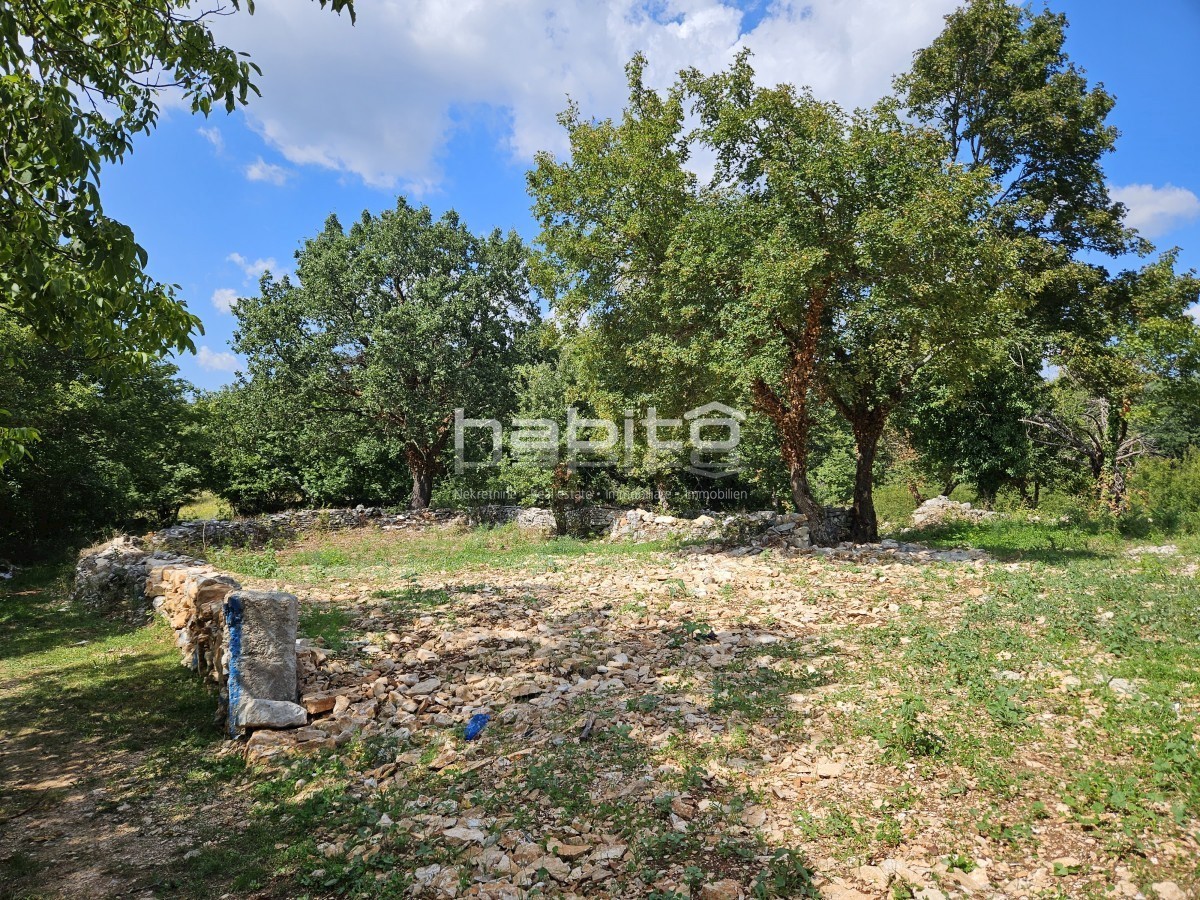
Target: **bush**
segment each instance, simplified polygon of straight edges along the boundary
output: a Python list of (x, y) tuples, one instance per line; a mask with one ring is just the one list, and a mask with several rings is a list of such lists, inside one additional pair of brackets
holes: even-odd
[(1132, 530), (1148, 529), (1165, 532), (1200, 533), (1200, 450), (1193, 448), (1186, 453), (1182, 459), (1146, 459), (1141, 462), (1130, 481), (1129, 491), (1130, 505), (1125, 525)]

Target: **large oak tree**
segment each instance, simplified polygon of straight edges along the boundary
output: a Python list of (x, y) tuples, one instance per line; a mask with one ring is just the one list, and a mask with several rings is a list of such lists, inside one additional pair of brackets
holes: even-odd
[(264, 277), (260, 296), (239, 300), (235, 308), (239, 323), (233, 346), (248, 358), (248, 377), (306, 420), (333, 429), (348, 416), (384, 440), (402, 447), (412, 478), (411, 506), (420, 509), (429, 505), (434, 478), (442, 471), (445, 452), (453, 439), (455, 408), (465, 408), (466, 415), (503, 418), (512, 404), (513, 367), (521, 360), (521, 338), (539, 315), (528, 290), (526, 249), (516, 233), (474, 236), (451, 211), (435, 221), (428, 208), (411, 206), (401, 197), (395, 207), (376, 216), (366, 212), (348, 231), (331, 215), (320, 233), (306, 242), (297, 255), (297, 280)]
[[(872, 453), (888, 415), (921, 374), (937, 368), (949, 371), (986, 352), (1001, 325), (1009, 258), (981, 213), (993, 189), (986, 177), (946, 163), (941, 137), (903, 122), (892, 103), (852, 115), (789, 86), (758, 88), (744, 56), (728, 71), (711, 77), (687, 71), (662, 102), (642, 85), (640, 65), (630, 67), (631, 100), (620, 125), (567, 118), (573, 154), (563, 162), (543, 154), (529, 180), (543, 227), (541, 241), (557, 308), (578, 319), (619, 358), (630, 358), (695, 401), (737, 395), (772, 420), (797, 507), (809, 517), (814, 540), (829, 542), (835, 538), (808, 482), (808, 454), (815, 403), (824, 395), (849, 419), (863, 447)], [(869, 453), (863, 453), (856, 485), (855, 537), (875, 538)], [(715, 173), (705, 184), (687, 174), (684, 165), (698, 147), (716, 158)], [(697, 126), (688, 130), (681, 109), (697, 113)]]

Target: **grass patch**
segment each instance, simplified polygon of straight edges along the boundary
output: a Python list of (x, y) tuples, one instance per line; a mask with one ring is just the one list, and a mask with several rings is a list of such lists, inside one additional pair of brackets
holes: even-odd
[(62, 568), (45, 567), (24, 571), (0, 590), (0, 694), (4, 698), (10, 725), (19, 723), (22, 730), (36, 730), (47, 747), (79, 740), (110, 740), (127, 749), (137, 749), (203, 733), (217, 735), (212, 719), (216, 701), (196, 677), (181, 666), (172, 631), (159, 620), (141, 628), (106, 619), (65, 599), (65, 576)]
[(354, 618), (345, 610), (333, 605), (316, 605), (311, 603), (302, 606), (298, 626), (298, 634), (316, 641), (322, 646), (335, 651), (343, 649), (349, 636), (350, 628)]
[(230, 505), (213, 493), (207, 491), (200, 494), (180, 509), (178, 518), (182, 522), (200, 520), (226, 520), (234, 518)]
[(533, 573), (557, 571), (585, 556), (592, 562), (646, 557), (676, 547), (668, 542), (636, 544), (567, 537), (546, 537), (508, 525), (494, 528), (482, 527), (469, 530), (433, 529), (417, 532), (392, 532), (357, 530), (312, 537), (295, 548), (262, 550), (221, 549), (213, 554), (212, 562), (229, 571), (257, 577), (315, 582), (348, 580), (386, 569), (389, 575), (449, 574), (489, 568), (520, 569)]

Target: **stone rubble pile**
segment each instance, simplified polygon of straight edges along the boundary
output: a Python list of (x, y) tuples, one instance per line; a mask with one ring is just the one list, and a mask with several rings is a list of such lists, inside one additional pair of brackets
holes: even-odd
[(976, 509), (969, 503), (950, 500), (947, 496), (938, 496), (925, 501), (913, 512), (911, 519), (913, 527), (920, 528), (952, 521), (965, 521), (976, 522), (999, 516), (995, 511)]
[[(290, 540), (310, 531), (376, 527), (386, 530), (452, 525), (494, 525), (514, 524), (520, 529), (549, 534), (559, 533), (559, 525), (554, 509), (493, 504), (473, 508), (465, 512), (442, 509), (392, 512), (376, 507), (359, 507), (352, 509), (292, 510), (244, 520), (192, 520), (146, 535), (143, 542), (153, 549), (202, 556), (213, 547), (261, 547)], [(608, 535), (610, 540), (654, 541), (680, 538), (690, 541), (707, 541), (727, 547), (738, 545), (809, 547), (807, 520), (800, 514), (765, 511), (733, 514), (705, 513), (692, 517), (659, 514), (645, 510), (594, 506), (569, 506), (561, 512), (566, 517), (565, 533), (577, 536)], [(848, 511), (831, 507), (825, 510), (842, 533), (849, 531)]]
[[(349, 607), (361, 636), (336, 655), (302, 640), (299, 655), (300, 702), (311, 717), (310, 726), (296, 731), (253, 734), (247, 748), (251, 756), (264, 761), (289, 752), (341, 746), (356, 736), (388, 735), (404, 741), (419, 731), (445, 732), (462, 725), (479, 712), (495, 715), (502, 724), (519, 721), (535, 728), (582, 697), (613, 698), (662, 690), (661, 674), (678, 663), (678, 648), (662, 638), (696, 601), (759, 571), (761, 557), (745, 546), (721, 553), (698, 547), (681, 562), (639, 574), (536, 576), (521, 582), (522, 591), (538, 592), (565, 576), (587, 598), (586, 605), (570, 607), (561, 601), (555, 610), (526, 607), (498, 591), (448, 585), (455, 611), (453, 626), (430, 614), (402, 624), (390, 618), (386, 599), (367, 599)], [(983, 564), (990, 557), (977, 550), (938, 550), (888, 540), (879, 544), (797, 549), (785, 547), (785, 555), (823, 557), (896, 566), (937, 562)], [(730, 621), (691, 646), (688, 662), (710, 672), (726, 668), (741, 653), (779, 641), (768, 630), (747, 631)], [(671, 603), (672, 617), (645, 622), (645, 640), (628, 647), (628, 636), (606, 626), (611, 613), (604, 597), (632, 595), (680, 597)], [(797, 622), (789, 588), (781, 587), (760, 597), (790, 612), (785, 622), (806, 627), (824, 612), (814, 606)], [(838, 615), (858, 624), (877, 613), (848, 607)], [(683, 712), (690, 727), (702, 724), (702, 713), (690, 707)], [(340, 602), (353, 604), (357, 595), (348, 595)]]
[(169, 552), (147, 552), (142, 540), (127, 536), (120, 536), (108, 542), (82, 551), (77, 562), (71, 599), (109, 616), (117, 616), (135, 621), (143, 620), (151, 607), (145, 592), (146, 581), (152, 560), (188, 562), (198, 562)]
[(782, 514), (770, 511), (732, 514), (704, 513), (694, 518), (688, 518), (656, 513), (641, 509), (632, 509), (613, 521), (608, 540), (645, 542), (678, 539), (728, 545), (747, 543), (755, 538), (776, 536), (784, 544), (795, 547), (809, 547), (809, 531), (806, 517), (800, 514)]
[[(493, 504), (473, 508), (469, 514), (469, 525), (491, 525), (516, 524), (519, 529), (551, 534), (558, 533), (558, 521), (554, 511), (548, 508)], [(566, 520), (565, 533), (582, 537), (598, 535), (608, 530), (624, 510), (615, 508), (596, 506), (572, 506), (564, 509), (563, 513)]]
[[(509, 782), (524, 784), (527, 767), (554, 759), (555, 747), (613, 739), (605, 729), (621, 728), (633, 745), (660, 750), (676, 740), (700, 747), (735, 739), (755, 746), (706, 761), (696, 789), (674, 795), (650, 765), (600, 769), (576, 784), (596, 808), (617, 801), (659, 811), (651, 820), (671, 832), (748, 836), (757, 828), (775, 845), (785, 844), (794, 826), (793, 805), (801, 795), (815, 808), (840, 796), (841, 784), (856, 777), (855, 741), (838, 741), (834, 715), (815, 699), (837, 689), (844, 647), (823, 637), (826, 630), (849, 625), (870, 629), (904, 615), (892, 593), (909, 578), (904, 554), (925, 549), (895, 544), (870, 548), (880, 555), (880, 567), (833, 569), (825, 560), (796, 551), (778, 555), (700, 552), (683, 558), (675, 554), (627, 568), (577, 566), (565, 571), (490, 573), (482, 586), (477, 572), (422, 581), (421, 588), (445, 592), (452, 614), (416, 616), (365, 589), (341, 608), (354, 616), (344, 647), (335, 653), (306, 645), (302, 653), (301, 702), (313, 719), (307, 728), (252, 734), (247, 749), (252, 758), (279, 764), (292, 753), (344, 745), (357, 735), (389, 738), (397, 750), (360, 771), (356, 797), (407, 789), (431, 770), (456, 780), (474, 772), (482, 792)], [(636, 850), (628, 839), (583, 816), (566, 822), (543, 791), (519, 795), (533, 813), (517, 828), (506, 815), (477, 805), (479, 793), (422, 798), (381, 820), (379, 833), (450, 848), (455, 856), (414, 870), (414, 897), (527, 897), (530, 891), (565, 897), (607, 897)], [(736, 697), (776, 680), (796, 685), (779, 698), (779, 714), (805, 718), (806, 729), (830, 738), (783, 744), (712, 699), (720, 688)], [(380, 849), (362, 831), (322, 835), (317, 849), (332, 861), (366, 859)], [(695, 896), (746, 898), (745, 881), (729, 880)], [(491, 721), (477, 741), (461, 741), (461, 728), (477, 713), (490, 713)], [(752, 787), (761, 801), (736, 809), (723, 797)], [(680, 890), (684, 877), (675, 871), (659, 890)], [(914, 885), (932, 885), (929, 860)], [(838, 603), (828, 602), (827, 588), (837, 589)], [(921, 602), (943, 603), (930, 593)]]
[[(779, 639), (768, 632), (720, 631), (700, 638), (684, 651), (665, 643), (658, 647), (634, 643), (605, 623), (610, 614), (600, 605), (549, 616), (532, 609), (518, 612), (512, 598), (464, 589), (454, 596), (456, 627), (448, 626), (432, 615), (420, 617), (404, 628), (390, 619), (385, 602), (363, 606), (355, 626), (365, 638), (347, 643), (349, 649), (334, 656), (302, 640), (300, 658), (301, 704), (312, 717), (310, 727), (291, 732), (255, 733), (247, 746), (252, 756), (266, 760), (282, 752), (340, 746), (356, 735), (389, 735), (405, 741), (420, 730), (443, 734), (483, 712), (501, 724), (520, 723), (535, 731), (581, 698), (595, 697), (623, 705), (625, 696), (662, 690), (661, 674), (682, 651), (707, 672), (726, 667), (742, 649), (771, 645)], [(459, 760), (455, 750), (429, 764), (437, 770)], [(689, 723), (699, 724), (704, 714), (688, 706)], [(664, 588), (664, 579), (650, 576), (656, 590)], [(665, 620), (650, 633), (671, 626)], [(709, 570), (702, 562), (695, 568)]]

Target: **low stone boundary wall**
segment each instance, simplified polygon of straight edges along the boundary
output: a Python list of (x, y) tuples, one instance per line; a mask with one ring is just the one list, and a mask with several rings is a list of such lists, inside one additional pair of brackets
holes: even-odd
[[(799, 549), (812, 547), (806, 515), (765, 511), (729, 514), (707, 513), (691, 518), (659, 514), (636, 508), (624, 513), (613, 522), (609, 534), (609, 540), (655, 541), (680, 538), (728, 547), (744, 546), (752, 549), (771, 546), (784, 546)], [(849, 512), (838, 508), (826, 508), (826, 514), (843, 536), (849, 532)]]
[[(229, 546), (257, 548), (295, 538), (308, 531), (376, 527), (387, 530), (459, 524), (475, 526), (514, 524), (519, 528), (554, 535), (560, 527), (553, 509), (502, 504), (477, 506), (465, 512), (444, 509), (392, 512), (379, 508), (296, 510), (243, 520), (202, 520), (182, 523), (147, 535), (142, 542), (151, 549), (172, 553), (204, 556), (210, 549)], [(565, 533), (576, 536), (607, 535), (610, 540), (656, 541), (677, 538), (733, 546), (758, 541), (801, 548), (810, 546), (806, 518), (800, 514), (765, 511), (732, 514), (702, 513), (693, 517), (662, 514), (641, 509), (595, 506), (569, 506), (562, 511), (566, 519)], [(825, 511), (842, 533), (849, 533), (848, 511), (831, 507)]]
[(217, 688), (219, 697), (217, 715), (233, 736), (248, 729), (289, 727), (307, 724), (307, 713), (298, 703), (297, 660), (298, 600), (287, 593), (244, 590), (235, 579), (200, 560), (163, 551), (146, 549), (133, 539), (122, 537), (83, 552), (78, 561), (72, 600), (135, 621), (157, 612), (173, 628), (183, 663)]
[(954, 501), (943, 495), (925, 500), (912, 514), (911, 520), (914, 527), (920, 528), (952, 521), (964, 521), (977, 522), (996, 517), (1001, 514), (993, 511), (973, 508), (971, 503)]
[[(549, 534), (558, 533), (557, 516), (553, 510), (546, 508), (494, 504), (477, 507), (469, 511), (468, 522), (472, 525), (492, 525), (515, 524), (518, 528), (539, 531)], [(605, 533), (626, 510), (621, 508), (594, 506), (565, 507), (566, 533), (575, 536), (593, 536)]]
[(213, 547), (262, 547), (276, 541), (290, 540), (308, 531), (337, 530), (374, 526), (389, 530), (466, 522), (462, 513), (451, 510), (390, 511), (375, 507), (358, 507), (351, 509), (294, 510), (241, 520), (200, 520), (181, 523), (146, 536), (145, 542), (153, 548), (181, 553), (202, 554)]
[[(692, 517), (671, 515), (635, 508), (581, 506), (566, 508), (567, 526), (565, 532), (574, 535), (606, 535), (610, 541), (656, 541), (678, 539), (716, 544), (725, 547), (740, 546), (789, 546), (795, 548), (811, 547), (807, 518), (803, 514), (768, 511), (728, 514), (709, 512)], [(554, 533), (559, 529), (555, 511), (545, 508), (504, 505), (489, 505), (475, 508), (469, 514), (469, 525), (486, 525), (516, 524), (518, 528)], [(849, 511), (832, 507), (825, 510), (842, 535), (849, 533)]]

